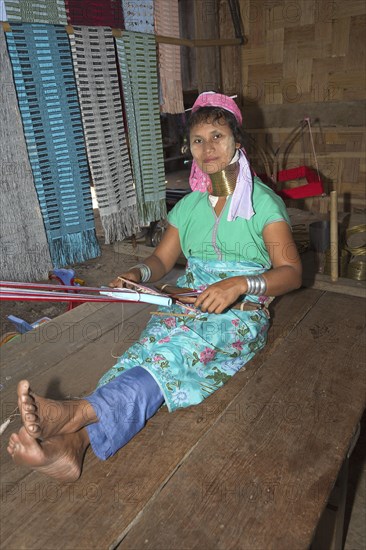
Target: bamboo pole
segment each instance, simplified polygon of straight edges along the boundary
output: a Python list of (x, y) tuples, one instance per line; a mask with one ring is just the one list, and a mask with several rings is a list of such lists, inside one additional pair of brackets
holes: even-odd
[(338, 211), (338, 203), (337, 205), (338, 196), (337, 191), (331, 191), (330, 196), (330, 257), (331, 279), (332, 282), (336, 282), (338, 279)]

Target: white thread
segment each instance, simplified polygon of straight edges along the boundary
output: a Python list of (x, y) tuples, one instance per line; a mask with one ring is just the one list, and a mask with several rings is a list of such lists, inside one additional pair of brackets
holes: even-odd
[(0, 425), (0, 436), (2, 435), (9, 425), (14, 419), (16, 416), (20, 416), (20, 413), (17, 413), (18, 407), (16, 407), (9, 417)]
[(6, 421), (1, 424), (0, 429), (0, 435), (2, 435), (4, 431), (5, 431), (9, 424), (10, 424), (11, 420), (9, 417)]

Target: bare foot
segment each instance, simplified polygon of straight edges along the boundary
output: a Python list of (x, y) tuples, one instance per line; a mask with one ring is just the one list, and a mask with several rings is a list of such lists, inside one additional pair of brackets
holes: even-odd
[(39, 442), (28, 434), (23, 426), (18, 434), (14, 433), (11, 435), (7, 449), (12, 458), (17, 465), (26, 466), (59, 480), (68, 482), (75, 481), (80, 477), (84, 455), (89, 443), (88, 435), (86, 430), (81, 430), (73, 434), (68, 434), (52, 437), (42, 442)]
[(88, 401), (84, 400), (57, 401), (41, 397), (33, 393), (30, 389), (29, 383), (26, 379), (19, 382), (17, 390), (18, 396), (18, 405), (24, 427), (29, 435), (34, 438), (45, 439), (57, 435), (74, 433), (83, 427), (98, 420), (93, 408)]

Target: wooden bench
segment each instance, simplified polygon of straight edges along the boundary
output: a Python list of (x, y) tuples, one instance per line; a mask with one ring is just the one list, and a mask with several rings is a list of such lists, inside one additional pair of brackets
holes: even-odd
[[(311, 543), (315, 529), (340, 471), (365, 405), (365, 387), (364, 299), (312, 289), (301, 289), (275, 301), (268, 345), (263, 351), (222, 388), (200, 405), (170, 414), (163, 407), (133, 440), (108, 461), (101, 462), (88, 450), (82, 477), (75, 484), (61, 484), (29, 470), (15, 466), (6, 452), (7, 436), (19, 427), (19, 422), (13, 422), (2, 437), (2, 488), (1, 549), (77, 548), (172, 549), (186, 548), (262, 550), (307, 549)], [(1, 371), (2, 422), (16, 407), (16, 383), (22, 378), (28, 378), (36, 391), (49, 397), (82, 396), (92, 391), (100, 376), (116, 361), (111, 355), (118, 355), (133, 342), (146, 322), (152, 306), (88, 303), (1, 347), (2, 364)]]

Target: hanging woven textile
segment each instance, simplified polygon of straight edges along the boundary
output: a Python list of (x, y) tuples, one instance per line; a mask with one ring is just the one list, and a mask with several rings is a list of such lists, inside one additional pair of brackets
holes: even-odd
[(123, 28), (123, 21), (121, 0), (65, 0), (68, 23), (72, 25), (99, 26), (108, 26), (114, 28)]
[(30, 161), (54, 267), (58, 267), (84, 261), (97, 256), (100, 252), (96, 237), (85, 146), (70, 47), (67, 34), (62, 26), (33, 24), (11, 24), (11, 32), (6, 32), (6, 37)]
[(117, 69), (114, 40), (110, 28), (100, 27), (85, 27), (73, 26), (74, 34), (70, 36), (74, 61), (75, 72), (81, 108), (90, 169), (93, 180), (106, 242), (108, 244), (117, 240), (122, 240), (136, 232), (138, 225), (136, 198), (125, 133)]
[(8, 21), (13, 22), (13, 21), (27, 23), (41, 23), (66, 25), (67, 23), (66, 13), (64, 0), (5, 0), (5, 3)]
[[(184, 112), (181, 71), (181, 67), (180, 46), (168, 44), (159, 44), (159, 71), (161, 90), (161, 111), (165, 113), (170, 113), (175, 114)], [(180, 35), (179, 26), (178, 0), (155, 0), (154, 4), (155, 30), (156, 34), (171, 37), (179, 38)]]
[(130, 150), (137, 196), (139, 217), (141, 225), (147, 225), (152, 221), (159, 220), (166, 217), (166, 205), (165, 201), (166, 189), (158, 94), (158, 86), (156, 60), (156, 44), (154, 35), (125, 31), (122, 38), (116, 38), (119, 63), (121, 72), (130, 146)]
[(122, 0), (123, 15), (124, 23), (124, 28), (129, 31), (139, 32), (153, 34), (154, 32), (154, 4), (153, 0), (141, 0), (137, 2), (134, 0)]
[(6, 13), (5, 4), (4, 0), (0, 0), (0, 21), (7, 21), (7, 15)]
[(1, 162), (2, 167), (0, 173), (0, 252), (1, 262), (0, 275), (1, 279), (29, 281), (45, 278), (52, 266), (47, 240), (28, 156), (22, 123), (17, 101), (10, 60), (8, 55), (4, 33), (0, 26), (0, 109), (1, 113), (0, 136)]

